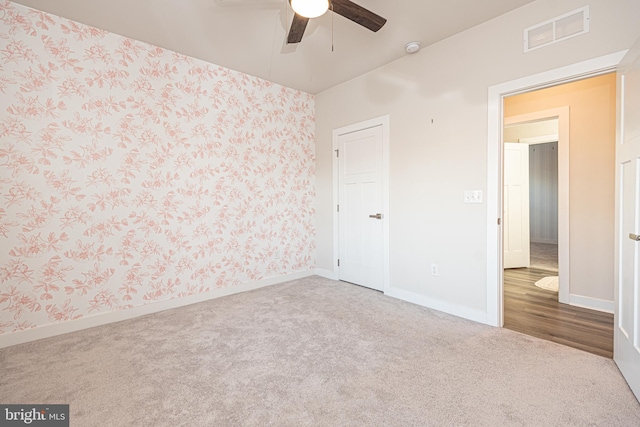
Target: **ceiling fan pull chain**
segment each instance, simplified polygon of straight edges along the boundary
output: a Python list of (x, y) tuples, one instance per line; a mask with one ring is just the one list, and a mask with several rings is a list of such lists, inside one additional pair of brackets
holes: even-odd
[(334, 52), (334, 16), (335, 14), (333, 8), (333, 4), (332, 2), (330, 3), (332, 20), (331, 37), (331, 51)]

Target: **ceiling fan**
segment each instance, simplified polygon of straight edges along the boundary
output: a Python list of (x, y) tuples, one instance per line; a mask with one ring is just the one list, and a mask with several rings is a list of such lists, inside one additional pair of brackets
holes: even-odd
[(382, 28), (388, 20), (349, 0), (288, 0), (295, 13), (287, 38), (287, 44), (295, 44), (301, 41), (307, 25), (310, 18), (314, 18), (320, 16), (330, 9), (334, 12), (374, 32), (376, 32)]

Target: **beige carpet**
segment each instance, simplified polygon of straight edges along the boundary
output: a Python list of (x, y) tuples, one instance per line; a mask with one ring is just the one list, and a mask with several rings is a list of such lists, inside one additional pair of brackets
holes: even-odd
[(493, 328), (405, 303), (356, 286), (313, 277), (50, 339), (0, 350), (0, 403), (71, 403), (71, 426), (535, 426), (640, 426), (640, 407), (611, 360), (504, 329)]

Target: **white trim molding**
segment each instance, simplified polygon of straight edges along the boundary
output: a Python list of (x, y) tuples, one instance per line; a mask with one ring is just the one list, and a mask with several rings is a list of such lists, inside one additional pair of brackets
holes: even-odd
[(315, 270), (315, 274), (321, 277), (332, 280), (339, 280), (338, 276), (337, 271), (333, 270), (329, 270), (320, 268), (316, 268)]
[(570, 106), (560, 107), (516, 116), (504, 117), (504, 126), (522, 123), (527, 123), (556, 118), (558, 122), (558, 133), (553, 140), (558, 142), (558, 241), (554, 243), (558, 245), (559, 295), (559, 302), (569, 304), (570, 274), (570, 253), (569, 236), (570, 212), (569, 208), (570, 192), (569, 184), (570, 170)]
[(502, 156), (503, 100), (508, 96), (578, 80), (614, 71), (626, 53), (625, 50), (545, 72), (488, 87), (488, 127), (487, 150), (487, 192), (486, 196), (487, 208), (487, 297), (486, 305), (487, 309), (487, 324), (499, 327), (503, 327), (503, 300), (502, 289), (503, 285), (502, 256), (502, 170), (503, 160)]
[(481, 310), (473, 309), (468, 307), (450, 303), (432, 298), (409, 291), (397, 288), (390, 287), (385, 290), (385, 295), (415, 304), (452, 315), (481, 323), (487, 323), (487, 313)]
[(571, 294), (569, 297), (569, 304), (574, 306), (586, 308), (593, 310), (614, 314), (615, 305), (614, 301), (611, 301), (594, 298), (583, 296)]
[(53, 323), (30, 329), (0, 335), (0, 348), (8, 347), (37, 340), (51, 337), (130, 319), (167, 310), (181, 307), (239, 293), (253, 290), (311, 276), (316, 272), (312, 270), (291, 273), (286, 275), (269, 277), (258, 281), (246, 283), (232, 287), (215, 289), (209, 292), (178, 298), (151, 303), (124, 310), (100, 313), (61, 323)]
[(541, 136), (524, 138), (520, 138), (518, 142), (523, 143), (530, 145), (543, 144), (545, 143), (558, 142), (559, 136), (558, 134), (555, 134), (551, 135), (545, 135)]

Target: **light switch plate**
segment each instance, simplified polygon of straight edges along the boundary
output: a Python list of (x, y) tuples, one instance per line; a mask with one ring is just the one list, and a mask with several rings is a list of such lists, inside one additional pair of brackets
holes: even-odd
[(483, 203), (483, 191), (481, 190), (465, 190), (464, 193), (464, 203), (468, 203), (477, 204)]

